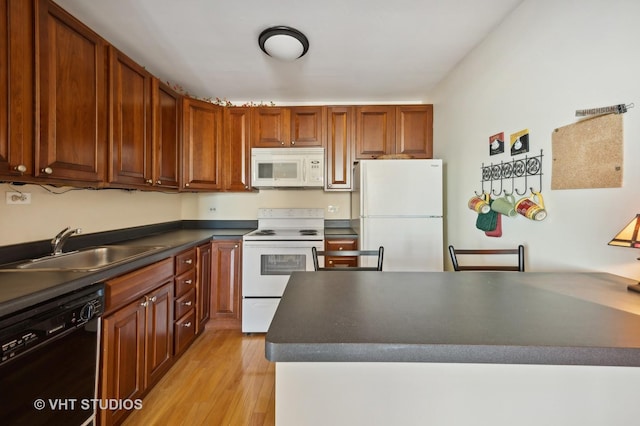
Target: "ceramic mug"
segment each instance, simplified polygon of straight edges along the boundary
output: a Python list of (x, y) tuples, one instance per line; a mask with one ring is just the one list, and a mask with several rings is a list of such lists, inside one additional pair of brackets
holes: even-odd
[(472, 210), (476, 211), (477, 213), (484, 214), (488, 213), (490, 210), (489, 195), (485, 193), (480, 196), (475, 196), (470, 199), (468, 203), (468, 207)]
[(542, 195), (538, 192), (532, 191), (532, 194), (528, 197), (523, 198), (518, 201), (515, 206), (517, 213), (522, 215), (531, 220), (540, 221), (546, 218), (548, 212), (545, 210), (544, 201)]
[(507, 216), (512, 217), (518, 215), (515, 208), (516, 202), (514, 195), (508, 194), (494, 200), (491, 204), (491, 209), (499, 213), (503, 214)]

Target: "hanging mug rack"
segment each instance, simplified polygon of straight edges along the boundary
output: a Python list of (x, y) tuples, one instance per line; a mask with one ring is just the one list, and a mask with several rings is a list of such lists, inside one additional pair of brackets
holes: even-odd
[[(490, 194), (496, 197), (516, 194), (522, 196), (530, 192), (542, 192), (542, 162), (543, 152), (541, 148), (539, 155), (533, 156), (526, 155), (524, 158), (516, 159), (506, 162), (502, 161), (498, 164), (492, 163), (488, 165), (482, 164), (482, 168), (481, 193), (474, 191), (476, 195), (480, 197), (484, 194)], [(537, 189), (534, 188), (534, 179), (537, 184)], [(488, 185), (488, 189), (484, 188)]]

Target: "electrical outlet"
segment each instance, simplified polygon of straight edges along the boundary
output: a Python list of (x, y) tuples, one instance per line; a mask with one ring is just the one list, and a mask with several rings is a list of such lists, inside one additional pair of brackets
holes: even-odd
[(31, 204), (31, 194), (26, 192), (8, 191), (6, 193), (6, 204)]

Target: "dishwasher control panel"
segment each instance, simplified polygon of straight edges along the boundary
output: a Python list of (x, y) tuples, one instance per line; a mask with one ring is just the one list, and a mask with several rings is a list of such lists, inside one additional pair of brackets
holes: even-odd
[[(28, 352), (32, 349), (82, 326), (101, 315), (104, 310), (104, 291), (102, 286), (97, 290), (74, 292), (49, 301), (15, 315), (16, 321), (0, 329), (0, 365), (10, 361), (24, 353)], [(3, 319), (3, 323), (8, 323), (7, 319)]]

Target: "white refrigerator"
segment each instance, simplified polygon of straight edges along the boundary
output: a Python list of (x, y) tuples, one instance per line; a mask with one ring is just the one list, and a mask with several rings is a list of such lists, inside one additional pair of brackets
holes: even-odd
[(443, 271), (443, 167), (442, 160), (394, 159), (389, 160), (363, 160), (356, 164), (354, 171), (354, 188), (351, 194), (351, 226), (357, 231), (360, 249), (377, 249), (380, 245), (384, 246), (383, 271)]

